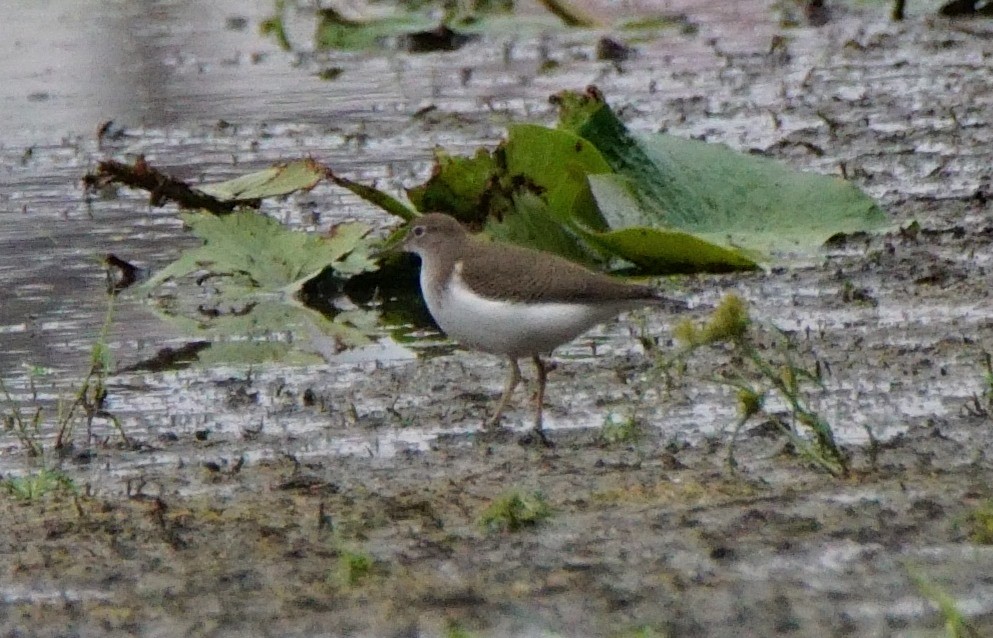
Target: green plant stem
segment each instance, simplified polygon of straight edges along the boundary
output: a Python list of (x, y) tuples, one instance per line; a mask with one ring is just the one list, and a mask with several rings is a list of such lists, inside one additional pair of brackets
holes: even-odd
[[(67, 410), (60, 409), (55, 449), (62, 450), (68, 445), (75, 429), (75, 414), (80, 407), (86, 411), (86, 416), (88, 437), (87, 444), (91, 441), (92, 423), (106, 394), (105, 382), (107, 373), (107, 339), (112, 323), (115, 297), (110, 295), (104, 321), (99, 335), (91, 350), (90, 367)], [(126, 443), (128, 438), (124, 437)]]
[(738, 435), (747, 421), (750, 420), (752, 415), (742, 415), (735, 425), (730, 442), (728, 446), (728, 451), (726, 459), (727, 464), (733, 474), (737, 468), (737, 462), (734, 455), (735, 453), (735, 446)]
[(41, 445), (37, 440), (42, 409), (38, 406), (31, 420), (30, 430), (17, 403), (13, 399), (2, 377), (0, 377), (0, 390), (3, 394), (5, 403), (11, 412), (10, 420), (19, 442), (26, 448), (30, 456), (40, 456), (43, 450)]
[(800, 420), (812, 430), (817, 441), (822, 449), (826, 450), (829, 458), (812, 446), (792, 428), (783, 427), (795, 446), (806, 456), (835, 476), (847, 475), (848, 468), (843, 456), (837, 446), (829, 426), (817, 415), (808, 409), (800, 400), (795, 389), (788, 386), (782, 378), (760, 355), (750, 343), (741, 338), (735, 344), (746, 358), (753, 363), (762, 375), (767, 378), (780, 395), (786, 400), (794, 417), (800, 415)]
[(979, 638), (980, 634), (966, 619), (959, 609), (953, 597), (925, 577), (922, 571), (910, 565), (905, 565), (908, 574), (921, 595), (931, 601), (938, 609), (945, 621), (945, 635), (949, 638)]

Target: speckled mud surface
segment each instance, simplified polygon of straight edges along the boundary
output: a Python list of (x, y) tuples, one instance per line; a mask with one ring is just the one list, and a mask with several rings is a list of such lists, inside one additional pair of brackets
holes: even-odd
[[(853, 459), (851, 476), (838, 480), (810, 467), (766, 428), (747, 429), (738, 439), (736, 473), (727, 467), (727, 429), (735, 420), (735, 400), (728, 391), (691, 378), (666, 389), (635, 334), (659, 335), (664, 354), (673, 318), (641, 315), (605, 326), (559, 352), (549, 386), (550, 448), (521, 445), (515, 432), (492, 438), (477, 432), (503, 381), (499, 360), (449, 349), (427, 358), (389, 343), (309, 368), (211, 368), (111, 376), (107, 404), (129, 437), (125, 446), (109, 420), (96, 419), (94, 445), (56, 463), (77, 487), (25, 501), (0, 493), (0, 635), (716, 636), (941, 636), (946, 619), (931, 602), (947, 595), (979, 636), (993, 635), (993, 466), (983, 352), (993, 352), (991, 174), (993, 163), (993, 25), (980, 21), (947, 22), (919, 14), (902, 24), (837, 9), (825, 26), (783, 28), (779, 14), (762, 3), (671, 4), (696, 27), (647, 44), (620, 66), (594, 59), (595, 34), (556, 35), (541, 40), (493, 38), (455, 54), (312, 56), (283, 54), (225, 17), (257, 22), (267, 11), (218, 2), (207, 16), (191, 16), (183, 3), (160, 3), (154, 15), (98, 6), (79, 20), (52, 7), (51, 49), (62, 63), (23, 62), (46, 47), (17, 34), (39, 23), (36, 9), (23, 9), (0, 70), (8, 79), (2, 97), (11, 114), (0, 150), (0, 361), (18, 399), (31, 401), (17, 375), (21, 363), (54, 369), (39, 398), (45, 405), (72, 381), (104, 317), (103, 274), (95, 257), (109, 251), (159, 267), (189, 244), (172, 209), (146, 210), (138, 193), (85, 205), (75, 182), (99, 157), (139, 153), (185, 177), (219, 177), (309, 152), (349, 177), (395, 188), (424, 178), (434, 144), (465, 150), (496, 140), (510, 119), (551, 120), (547, 94), (596, 83), (632, 128), (696, 136), (782, 159), (801, 168), (848, 176), (880, 200), (893, 219), (894, 231), (873, 238), (849, 238), (802, 262), (761, 274), (678, 278), (664, 283), (676, 294), (702, 306), (733, 290), (750, 301), (753, 316), (794, 334), (804, 353), (823, 362), (825, 389), (812, 397)], [(138, 303), (121, 302), (109, 343), (121, 369), (183, 339), (156, 322)], [(281, 204), (277, 214), (296, 226), (324, 228), (335, 220), (376, 215), (350, 196), (324, 187)], [(551, 516), (517, 532), (487, 530), (479, 521), (492, 501), (512, 489), (543, 494)], [(138, 34), (116, 57), (129, 72), (81, 74), (76, 29), (112, 42), (120, 23)], [(0, 438), (0, 472), (8, 479), (38, 471), (15, 438)], [(607, 444), (598, 426), (615, 415), (641, 423), (638, 439)], [(111, 117), (128, 133), (99, 150), (89, 131)], [(508, 424), (527, 424), (526, 401), (520, 396)], [(328, 64), (346, 69), (335, 83), (315, 79)]]

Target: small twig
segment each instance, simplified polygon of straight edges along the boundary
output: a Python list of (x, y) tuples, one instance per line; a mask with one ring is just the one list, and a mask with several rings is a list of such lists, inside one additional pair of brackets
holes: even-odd
[(106, 160), (99, 163), (96, 172), (85, 175), (82, 182), (87, 189), (96, 189), (111, 183), (120, 183), (132, 188), (144, 190), (150, 193), (149, 202), (151, 206), (160, 206), (171, 200), (183, 209), (203, 209), (217, 215), (229, 214), (238, 208), (247, 206), (258, 207), (258, 200), (235, 200), (223, 201), (191, 187), (184, 182), (162, 172), (148, 164), (140, 155), (131, 166), (114, 160)]

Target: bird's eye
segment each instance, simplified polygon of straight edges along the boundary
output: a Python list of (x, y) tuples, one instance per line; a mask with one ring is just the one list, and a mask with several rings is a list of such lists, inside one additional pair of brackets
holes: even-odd
[(424, 235), (425, 231), (425, 227), (423, 226), (415, 226), (412, 230), (413, 235), (416, 237), (420, 237)]

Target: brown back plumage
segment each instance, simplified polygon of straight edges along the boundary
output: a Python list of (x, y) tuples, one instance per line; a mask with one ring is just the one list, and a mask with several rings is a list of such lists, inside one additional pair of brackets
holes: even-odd
[(474, 238), (452, 217), (434, 212), (418, 218), (413, 224), (403, 245), (404, 250), (418, 253), (427, 267), (440, 279), (446, 279), (457, 262), (462, 262), (461, 273), (466, 283), (475, 291), (484, 297), (522, 302), (540, 301), (557, 303), (610, 302), (631, 302), (631, 306), (662, 304), (675, 311), (686, 308), (683, 303), (661, 296), (653, 287), (627, 283), (590, 270), (556, 255), (510, 244), (485, 241)]
[(467, 243), (463, 255), (462, 274), (467, 284), (484, 297), (509, 299), (522, 302), (535, 301), (557, 302), (640, 301), (650, 302), (657, 298), (657, 291), (647, 286), (629, 284), (592, 271), (556, 255), (508, 244), (474, 240)]

